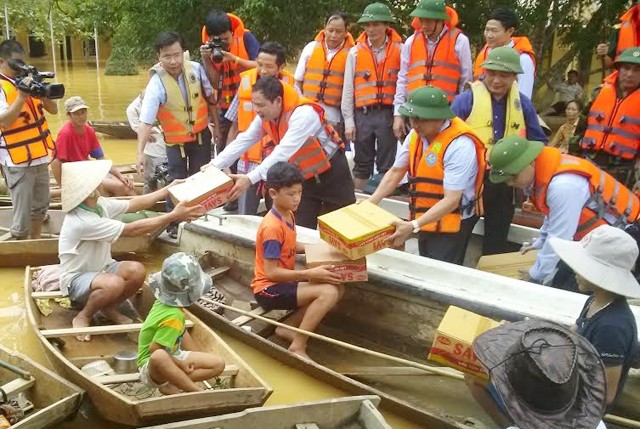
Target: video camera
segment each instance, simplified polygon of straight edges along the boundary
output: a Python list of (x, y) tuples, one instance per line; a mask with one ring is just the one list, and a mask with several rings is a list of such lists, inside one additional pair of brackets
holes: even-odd
[[(9, 66), (17, 72), (15, 82), (18, 89), (29, 94), (31, 96), (40, 98), (59, 99), (63, 98), (65, 94), (65, 88), (63, 84), (57, 83), (47, 83), (42, 81), (45, 79), (55, 78), (54, 72), (39, 72), (36, 67), (28, 65), (19, 60), (9, 60)], [(30, 76), (32, 80), (29, 84), (24, 83), (24, 79)]]
[(224, 56), (222, 51), (227, 49), (226, 45), (220, 36), (214, 36), (211, 41), (206, 42), (208, 48), (211, 49), (212, 53), (211, 55), (213, 63), (222, 63), (224, 59)]

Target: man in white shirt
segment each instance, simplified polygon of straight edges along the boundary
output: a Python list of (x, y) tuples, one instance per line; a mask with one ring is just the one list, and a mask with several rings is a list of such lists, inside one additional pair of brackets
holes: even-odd
[(315, 229), (317, 225), (317, 218), (320, 213), (332, 211), (355, 202), (354, 188), (344, 150), (344, 145), (333, 128), (324, 117), (323, 110), (319, 105), (303, 97), (290, 85), (280, 82), (276, 77), (261, 77), (253, 87), (252, 100), (257, 116), (251, 123), (248, 129), (240, 134), (209, 164), (221, 169), (230, 167), (245, 151), (262, 139), (266, 133), (273, 144), (265, 148), (265, 158), (257, 168), (245, 175), (232, 175), (236, 182), (229, 194), (229, 200), (235, 200), (253, 184), (266, 179), (267, 172), (277, 161), (287, 161), (298, 165), (305, 176), (302, 199), (296, 213), (296, 221), (297, 225)]
[[(139, 236), (160, 229), (171, 222), (190, 221), (204, 214), (204, 208), (200, 206), (187, 207), (181, 202), (171, 212), (125, 224), (118, 219), (121, 215), (145, 209), (168, 197), (167, 186), (152, 193), (126, 200), (108, 199), (100, 196), (100, 184), (111, 168), (111, 161), (105, 160), (62, 163), (62, 208), (66, 215), (60, 232), (59, 253), (61, 270), (60, 287), (63, 294), (68, 294), (72, 304), (79, 312), (72, 322), (74, 328), (89, 327), (94, 315), (99, 311), (107, 318), (116, 323), (126, 324), (133, 322), (116, 309), (141, 287), (146, 277), (146, 271), (142, 263), (131, 261), (115, 262), (111, 256), (111, 245), (121, 237)], [(89, 336), (81, 335), (76, 338), (80, 341), (89, 341)]]

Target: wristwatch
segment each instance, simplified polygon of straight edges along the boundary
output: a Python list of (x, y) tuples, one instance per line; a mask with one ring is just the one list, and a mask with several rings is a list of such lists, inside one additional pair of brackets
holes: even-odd
[(419, 232), (421, 227), (419, 225), (417, 221), (415, 219), (411, 221), (411, 223), (413, 226), (413, 233), (417, 233)]

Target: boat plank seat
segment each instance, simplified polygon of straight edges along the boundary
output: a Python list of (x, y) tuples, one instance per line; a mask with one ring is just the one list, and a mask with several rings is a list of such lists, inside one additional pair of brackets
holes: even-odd
[[(100, 376), (95, 378), (96, 381), (102, 384), (116, 384), (129, 383), (139, 381), (140, 377), (140, 372), (135, 373), (117, 374), (116, 375)], [(224, 371), (217, 377), (232, 377), (237, 375), (240, 369), (235, 365), (226, 365)]]
[[(241, 326), (253, 320), (254, 320), (254, 318), (249, 316), (241, 316), (236, 318), (231, 321), (234, 325), (239, 326)], [(250, 312), (253, 315), (261, 316), (268, 312), (267, 311), (261, 307), (258, 307)]]
[(230, 270), (230, 266), (224, 266), (220, 267), (208, 270), (206, 273), (208, 275), (214, 280), (220, 277), (225, 274)]
[(69, 295), (64, 295), (61, 291), (57, 290), (59, 291), (50, 291), (32, 292), (31, 297), (34, 299), (48, 299), (63, 298), (68, 296)]
[(295, 429), (320, 429), (318, 425), (315, 423), (299, 423), (301, 424), (296, 424)]
[[(111, 325), (94, 326), (79, 328), (66, 328), (42, 330), (39, 332), (46, 338), (51, 338), (64, 336), (87, 335), (103, 335), (110, 334), (127, 333), (139, 331), (142, 327), (142, 323), (135, 323), (133, 324)], [(187, 328), (193, 327), (194, 323), (190, 320), (186, 320), (185, 323)]]
[(23, 378), (17, 378), (8, 383), (4, 384), (1, 388), (6, 394), (8, 396), (14, 395), (27, 390), (31, 388), (35, 385), (35, 379), (32, 377), (27, 380)]

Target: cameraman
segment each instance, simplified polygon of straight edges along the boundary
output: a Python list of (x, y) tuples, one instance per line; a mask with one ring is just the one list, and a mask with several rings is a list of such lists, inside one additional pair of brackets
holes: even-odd
[[(13, 206), (13, 219), (10, 233), (13, 239), (40, 238), (42, 223), (49, 206), (49, 176), (48, 165), (51, 153), (56, 148), (44, 115), (44, 110), (54, 115), (59, 111), (56, 102), (47, 98), (35, 98), (16, 86), (16, 79), (19, 69), (16, 65), (24, 65), (26, 53), (21, 44), (14, 40), (5, 40), (0, 45), (0, 162), (11, 197)], [(34, 88), (33, 76), (29, 75), (21, 79), (22, 88)]]
[[(202, 30), (202, 40), (203, 44), (200, 48), (205, 70), (213, 88), (217, 90), (217, 103), (220, 110), (219, 125), (215, 131), (216, 144), (218, 149), (218, 153), (224, 149), (231, 124), (224, 116), (237, 92), (240, 82), (240, 72), (257, 67), (255, 60), (259, 52), (260, 43), (250, 31), (245, 29), (242, 20), (238, 17), (220, 10), (211, 10), (205, 18), (205, 25)], [(212, 47), (217, 41), (222, 43), (222, 62), (216, 62)]]

